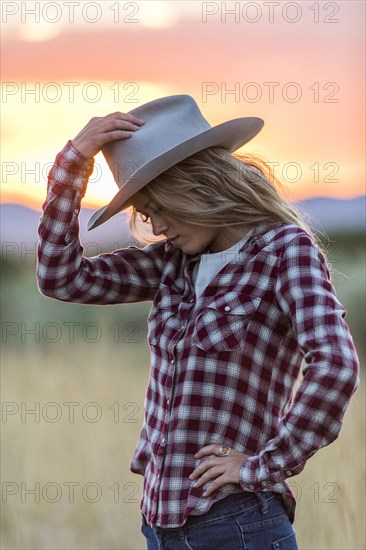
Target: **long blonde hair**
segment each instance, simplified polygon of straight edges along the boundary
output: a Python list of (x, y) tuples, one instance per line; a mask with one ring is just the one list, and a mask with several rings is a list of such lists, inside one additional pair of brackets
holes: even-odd
[[(158, 176), (143, 188), (143, 193), (151, 200), (161, 213), (185, 223), (198, 226), (227, 227), (239, 225), (249, 229), (255, 225), (273, 226), (285, 223), (295, 224), (303, 228), (317, 241), (316, 237), (300, 214), (286, 198), (281, 183), (272, 172), (268, 163), (261, 157), (246, 153), (231, 153), (220, 147), (210, 147), (202, 150), (178, 163)], [(151, 232), (147, 232), (137, 222), (139, 214), (133, 206), (129, 224), (130, 233), (142, 244), (150, 244), (165, 239), (165, 236), (154, 236)]]

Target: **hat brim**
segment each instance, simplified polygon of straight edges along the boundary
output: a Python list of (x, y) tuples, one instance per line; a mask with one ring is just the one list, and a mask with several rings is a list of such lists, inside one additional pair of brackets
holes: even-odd
[[(99, 209), (93, 214), (88, 222), (87, 227), (88, 231), (95, 228), (105, 222), (119, 212), (131, 206), (130, 198), (155, 178), (179, 162), (200, 151), (206, 148), (215, 146), (220, 147), (232, 152), (244, 145), (257, 135), (264, 125), (264, 121), (256, 117), (244, 117), (225, 122), (202, 132), (196, 136), (172, 148), (153, 160), (140, 167), (130, 180), (118, 191), (109, 204)], [(128, 193), (127, 186), (132, 180), (134, 183), (134, 190), (125, 198)]]

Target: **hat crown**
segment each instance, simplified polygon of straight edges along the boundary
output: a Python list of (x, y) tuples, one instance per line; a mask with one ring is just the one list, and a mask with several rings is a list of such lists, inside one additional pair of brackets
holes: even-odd
[(105, 157), (119, 188), (144, 166), (159, 156), (211, 128), (211, 126), (203, 116), (195, 100), (190, 95), (176, 95), (157, 99), (134, 109), (129, 112), (146, 122), (128, 139), (109, 142), (102, 148), (102, 152)]
[(121, 139), (107, 143), (101, 150), (112, 172), (119, 190), (110, 202), (93, 214), (88, 223), (88, 230), (95, 228), (117, 213), (133, 204), (133, 195), (164, 172), (176, 164), (206, 148), (213, 147), (222, 147), (231, 153), (252, 139), (262, 128), (264, 121), (256, 117), (243, 117), (228, 121), (212, 127), (203, 116), (196, 102), (191, 96), (183, 94), (153, 100), (128, 112), (140, 118), (146, 123), (127, 139)]

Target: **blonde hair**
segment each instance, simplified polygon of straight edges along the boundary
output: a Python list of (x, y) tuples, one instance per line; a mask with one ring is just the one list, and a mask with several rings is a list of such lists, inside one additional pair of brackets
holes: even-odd
[[(143, 188), (143, 193), (151, 200), (161, 213), (185, 223), (198, 226), (229, 227), (239, 225), (249, 229), (255, 225), (265, 224), (270, 227), (285, 223), (294, 224), (304, 228), (316, 242), (317, 239), (300, 214), (285, 197), (282, 185), (272, 172), (268, 163), (261, 157), (246, 153), (231, 153), (220, 147), (210, 147), (202, 150), (178, 163), (158, 176)], [(137, 221), (139, 214), (134, 207), (129, 221), (130, 233), (143, 244), (150, 244), (165, 239), (165, 236), (156, 236), (138, 226)], [(282, 197), (278, 190), (282, 191)]]

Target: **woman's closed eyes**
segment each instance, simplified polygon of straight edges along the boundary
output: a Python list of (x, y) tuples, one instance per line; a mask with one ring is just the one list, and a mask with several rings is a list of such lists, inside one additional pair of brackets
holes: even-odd
[[(140, 216), (143, 222), (146, 223), (149, 221), (150, 217), (151, 216), (140, 213)], [(158, 213), (161, 211), (158, 209), (152, 212), (153, 214)]]

